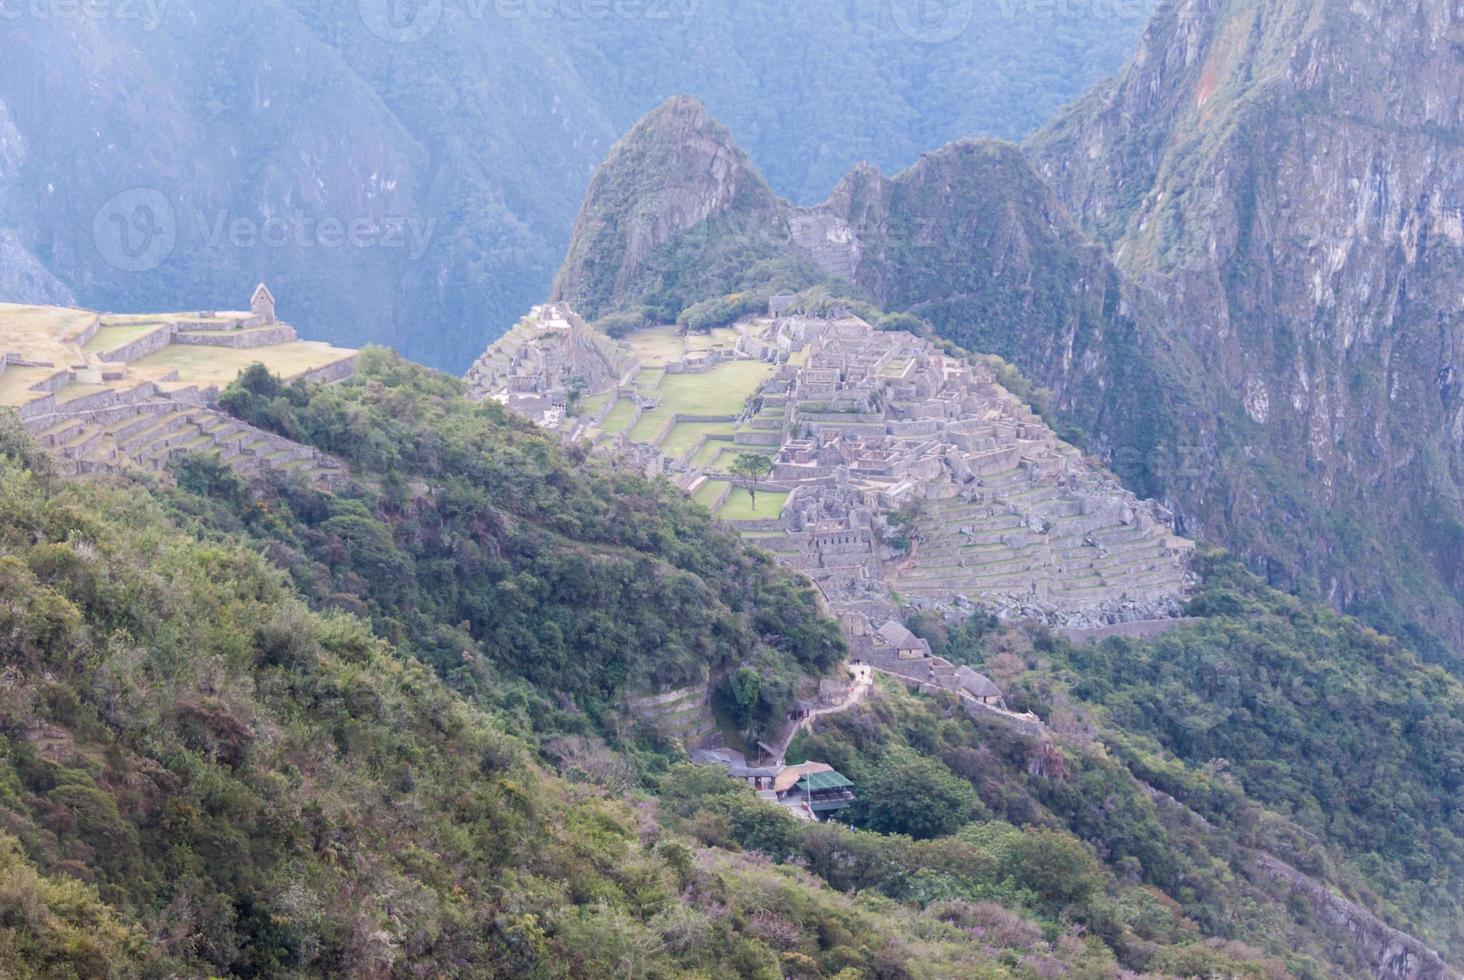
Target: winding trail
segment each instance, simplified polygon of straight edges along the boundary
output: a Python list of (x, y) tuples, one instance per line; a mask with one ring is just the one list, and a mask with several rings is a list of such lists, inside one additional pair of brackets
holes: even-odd
[(848, 668), (854, 679), (847, 697), (839, 704), (816, 709), (797, 721), (792, 722), (774, 745), (764, 746), (779, 764), (784, 760), (788, 746), (800, 731), (807, 730), (811, 731), (811, 726), (817, 719), (849, 710), (862, 702), (872, 688), (874, 668), (867, 665), (852, 665)]

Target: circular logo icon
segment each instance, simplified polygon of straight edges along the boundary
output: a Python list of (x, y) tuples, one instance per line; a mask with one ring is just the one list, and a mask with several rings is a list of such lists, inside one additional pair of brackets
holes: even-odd
[(177, 240), (176, 213), (170, 200), (158, 190), (150, 188), (134, 188), (118, 194), (105, 203), (94, 216), (93, 229), (94, 243), (103, 260), (117, 270), (133, 273), (147, 272), (157, 268), (171, 255)]
[(359, 0), (360, 13), (367, 28), (373, 35), (389, 43), (402, 44), (414, 43), (426, 37), (435, 29), (443, 14), (443, 0)]
[(972, 23), (974, 12), (974, 0), (889, 0), (895, 23), (901, 33), (914, 40), (930, 44), (942, 43), (954, 39), (966, 31)]

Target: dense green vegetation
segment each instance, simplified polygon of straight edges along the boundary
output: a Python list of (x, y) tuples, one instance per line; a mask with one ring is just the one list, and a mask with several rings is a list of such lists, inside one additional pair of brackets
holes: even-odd
[(1464, 685), (1395, 640), (1321, 606), (1270, 589), (1222, 552), (1204, 558), (1205, 585), (1189, 605), (1194, 621), (1150, 641), (1111, 638), (1098, 644), (1074, 645), (1048, 632), (1012, 632), (981, 616), (953, 630), (927, 617), (916, 624), (943, 655), (979, 666), (1003, 682), (1017, 707), (1031, 708), (1061, 728), (1095, 737), (1135, 775), (1229, 832), (1239, 844), (1268, 850), (1306, 873), (1328, 878), (1395, 924), (1448, 951), (1464, 946), (1464, 895), (1455, 871), (1464, 864)]
[(261, 369), (249, 371), (224, 396), (224, 405), (247, 420), (346, 458), (354, 468), (352, 486), (334, 494), (286, 483), (256, 495), (215, 464), (195, 459), (181, 471), (176, 506), (214, 529), (246, 534), (289, 571), (297, 587), (315, 602), (368, 615), (378, 630), (466, 690), (484, 696), (506, 675), (562, 701), (558, 709), (533, 714), (543, 723), (559, 711), (585, 712), (603, 728), (617, 714), (627, 690), (646, 692), (694, 684), (753, 660), (784, 681), (767, 685), (760, 716), (772, 720), (793, 695), (798, 673), (821, 674), (842, 656), (843, 645), (833, 624), (818, 615), (811, 588), (744, 544), (671, 486), (567, 452), (531, 426), (513, 421), (496, 405), (473, 406), (461, 397), (461, 383), (380, 351), (370, 351), (353, 381), (333, 386), (284, 386)]
[[(257, 371), (229, 394), (234, 409), (335, 440), (365, 485), (366, 461), (386, 459), (399, 476), (328, 499), (298, 486), (244, 486), (205, 460), (193, 460), (174, 487), (131, 481), (61, 482), (10, 423), (0, 438), (0, 747), (0, 974), (21, 977), (408, 975), (426, 963), (440, 976), (871, 977), (1021, 976), (1072, 969), (1111, 976), (1120, 960), (1269, 976), (1252, 951), (1209, 943), (1163, 899), (1117, 883), (1077, 841), (993, 825), (929, 843), (799, 824), (716, 771), (666, 767), (667, 749), (616, 751), (540, 688), (511, 648), (471, 640), (469, 625), (456, 626), (462, 670), (448, 670), (425, 635), (454, 622), (460, 607), (421, 588), (433, 533), (398, 509), (431, 493), (445, 513), (474, 514), (458, 464), (486, 483), (502, 516), (564, 546), (640, 526), (620, 511), (657, 488), (582, 465), (536, 435), (455, 397), (456, 384), (374, 353), (357, 382), (325, 389), (286, 388)], [(742, 598), (754, 624), (763, 603), (803, 640), (764, 638), (754, 656), (791, 662), (829, 638), (826, 620), (796, 621), (805, 592), (758, 565), (727, 541), (730, 552), (706, 556), (709, 596), (739, 595), (738, 576), (762, 585)], [(1136, 905), (1103, 936), (1084, 931), (1112, 888)], [(513, 494), (530, 485), (558, 485), (531, 521)], [(670, 811), (663, 825), (635, 787), (658, 786)], [(719, 537), (702, 518), (683, 529), (705, 551)], [(569, 484), (578, 479), (607, 495), (597, 511)], [(507, 537), (494, 540), (509, 563), (532, 563)], [(422, 443), (428, 422), (446, 435), (435, 446)], [(453, 434), (484, 440), (468, 456)], [(668, 541), (657, 559), (670, 566), (677, 553)], [(313, 501), (316, 524), (297, 516)]]
[[(1063, 829), (1049, 813), (1039, 815), (1052, 826), (1019, 827), (990, 815), (969, 785), (942, 762), (906, 747), (889, 748), (889, 755), (865, 766), (872, 782), (887, 761), (893, 763), (890, 781), (923, 769), (961, 798), (965, 811), (937, 838), (882, 834), (829, 823), (812, 825), (760, 803), (714, 770), (689, 766), (674, 767), (661, 781), (658, 792), (673, 826), (711, 846), (752, 848), (778, 861), (805, 868), (832, 888), (867, 895), (875, 894), (920, 908), (967, 931), (974, 945), (1020, 948), (1009, 962), (1040, 976), (1044, 970), (1060, 971), (1063, 958), (1083, 975), (1112, 976), (1121, 967), (1200, 976), (1268, 977), (1285, 975), (1284, 967), (1241, 943), (1203, 939), (1200, 928), (1159, 891), (1108, 872), (1091, 848)], [(842, 766), (856, 769), (851, 751), (873, 752), (879, 742), (898, 740), (898, 724), (913, 722), (929, 733), (986, 744), (996, 732), (978, 733), (890, 687), (870, 711), (836, 725), (833, 734), (808, 741), (804, 748), (843, 757)], [(991, 772), (1005, 779), (1021, 779), (1015, 772), (1001, 772), (1006, 761), (993, 758)], [(1017, 743), (1011, 747), (1019, 757), (1028, 747)]]
[(588, 739), (562, 738), (553, 751), (574, 782), (551, 776), (503, 728), (350, 613), (311, 611), (283, 572), (242, 544), (204, 540), (180, 528), (143, 484), (62, 484), (24, 463), (33, 454), (6, 438), (0, 458), (0, 820), (0, 975), (18, 978), (233, 976), (433, 976), (864, 977), (1008, 976), (994, 946), (1047, 949), (1039, 929), (1012, 915), (1018, 939), (974, 948), (958, 925), (888, 899), (840, 897), (806, 875), (691, 841), (661, 827), (650, 810), (623, 802), (613, 767)]

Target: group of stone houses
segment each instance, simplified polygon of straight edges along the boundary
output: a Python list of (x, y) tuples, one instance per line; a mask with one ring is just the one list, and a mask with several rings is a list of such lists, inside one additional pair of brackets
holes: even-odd
[[(1054, 625), (1088, 626), (1173, 616), (1189, 586), (1190, 543), (1173, 535), (1171, 516), (1155, 503), (1140, 501), (1057, 437), (1027, 405), (1000, 386), (990, 366), (950, 356), (906, 331), (879, 331), (855, 317), (828, 319), (778, 313), (742, 326), (743, 354), (777, 362), (780, 370), (760, 391), (760, 417), (782, 414), (771, 484), (791, 492), (779, 521), (784, 535), (759, 541), (816, 582), (836, 609), (857, 608), (872, 620), (893, 618), (892, 588), (914, 604), (957, 611), (983, 605), (1006, 615), (1041, 619)], [(913, 525), (911, 548), (894, 549), (890, 517), (904, 511)]]

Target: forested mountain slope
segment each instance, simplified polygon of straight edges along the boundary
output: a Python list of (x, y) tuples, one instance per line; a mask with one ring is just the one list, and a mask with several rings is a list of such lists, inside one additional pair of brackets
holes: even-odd
[[(206, 456), (188, 461), (175, 484), (117, 478), (61, 481), (9, 419), (0, 447), (0, 854), (0, 971), (9, 976), (413, 976), (425, 965), (445, 976), (1005, 977), (1074, 970), (1114, 977), (1122, 964), (1173, 973), (1281, 976), (1279, 961), (1195, 921), (1149, 887), (1121, 877), (1058, 819), (1045, 829), (998, 822), (969, 789), (956, 791), (956, 809), (909, 840), (875, 817), (864, 831), (802, 825), (720, 772), (679, 765), (677, 751), (627, 723), (617, 705), (628, 684), (730, 659), (766, 673), (827, 664), (836, 634), (807, 604), (807, 593), (664, 488), (590, 464), (461, 396), (461, 385), (377, 352), (365, 356), (362, 376), (337, 387), (284, 386), (255, 370), (225, 400), (233, 410), (346, 456), (356, 485), (336, 497), (286, 483), (246, 485)], [(1013, 745), (1008, 779), (1018, 779), (1027, 745)], [(805, 871), (792, 862), (795, 841), (813, 860)], [(677, 650), (681, 629), (696, 633), (694, 649)]]
[[(853, 901), (807, 877), (722, 849), (689, 847), (648, 808), (621, 800), (624, 784), (553, 777), (495, 717), (440, 682), (429, 669), (348, 612), (310, 609), (283, 573), (242, 542), (205, 540), (180, 528), (145, 484), (60, 484), (45, 475), (46, 465), (7, 428), (0, 462), (0, 808), (0, 972), (7, 977), (332, 976), (606, 976), (847, 976), (1005, 975), (997, 950), (970, 946), (956, 923), (887, 899)], [(1014, 915), (1023, 930), (1001, 947), (1048, 950), (1039, 928)], [(560, 752), (591, 741), (567, 735)]]

